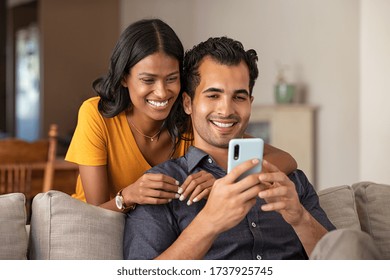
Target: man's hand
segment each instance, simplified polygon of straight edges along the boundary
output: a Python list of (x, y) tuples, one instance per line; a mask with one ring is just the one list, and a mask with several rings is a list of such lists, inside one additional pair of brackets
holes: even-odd
[(256, 203), (256, 198), (261, 188), (259, 180), (259, 174), (252, 174), (243, 179), (238, 182), (235, 182), (240, 175), (249, 170), (259, 162), (256, 158), (245, 162), (239, 165), (223, 178), (216, 180), (211, 190), (207, 203), (200, 213), (202, 217), (213, 230), (217, 234), (221, 233), (233, 227), (239, 223)]
[(263, 171), (258, 178), (264, 186), (258, 195), (268, 203), (262, 206), (262, 211), (277, 211), (282, 215), (286, 222), (293, 226), (299, 223), (303, 217), (304, 209), (300, 202), (294, 183), (288, 178), (286, 174), (282, 172), (275, 166), (265, 160), (263, 162)]

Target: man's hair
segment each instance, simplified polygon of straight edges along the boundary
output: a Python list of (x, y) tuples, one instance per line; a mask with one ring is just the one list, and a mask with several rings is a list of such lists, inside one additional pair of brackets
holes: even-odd
[(256, 80), (258, 76), (258, 72), (257, 61), (258, 59), (256, 51), (252, 49), (245, 51), (241, 42), (232, 39), (224, 36), (225, 37), (218, 37), (210, 38), (206, 41), (201, 43), (186, 51), (183, 64), (183, 77), (182, 81), (183, 85), (183, 90), (188, 93), (192, 100), (194, 96), (195, 90), (200, 82), (200, 78), (199, 67), (204, 57), (210, 57), (222, 65), (237, 65), (243, 60), (248, 67), (249, 71), (249, 90), (251, 95)]

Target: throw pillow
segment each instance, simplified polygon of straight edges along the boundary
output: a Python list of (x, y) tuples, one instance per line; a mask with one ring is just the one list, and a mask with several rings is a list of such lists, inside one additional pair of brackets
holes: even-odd
[(30, 259), (36, 259), (77, 260), (83, 259), (96, 260), (123, 259), (123, 238), (125, 215), (121, 213), (104, 209), (99, 207), (87, 204), (59, 191), (48, 191), (50, 192), (38, 194), (34, 199), (32, 205), (32, 213), (30, 231)]
[(380, 184), (369, 182), (361, 182), (353, 185), (355, 192), (357, 207), (360, 219), (362, 230), (370, 234), (381, 251), (385, 259), (390, 259), (390, 185)]
[(26, 221), (25, 196), (21, 193), (12, 193), (8, 194), (0, 195), (0, 260), (8, 260), (27, 259), (28, 237), (26, 227)]
[(318, 193), (320, 205), (324, 210), (330, 220), (334, 225), (337, 229), (346, 228), (360, 230), (360, 225), (355, 203), (355, 199), (354, 194), (352, 187), (347, 185), (337, 186), (324, 189), (320, 190)]

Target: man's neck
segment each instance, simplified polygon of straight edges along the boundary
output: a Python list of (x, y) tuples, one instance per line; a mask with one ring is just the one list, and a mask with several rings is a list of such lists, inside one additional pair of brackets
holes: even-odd
[(226, 170), (227, 170), (228, 148), (220, 148), (210, 145), (201, 145), (195, 141), (193, 145), (197, 148), (200, 149), (211, 156), (216, 162), (219, 166)]

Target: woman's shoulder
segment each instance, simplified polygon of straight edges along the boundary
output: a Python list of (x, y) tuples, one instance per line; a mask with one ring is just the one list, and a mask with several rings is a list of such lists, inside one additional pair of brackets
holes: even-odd
[(90, 108), (92, 107), (96, 109), (97, 111), (99, 101), (100, 99), (100, 97), (96, 96), (92, 97), (91, 97), (83, 101), (82, 106), (81, 104), (81, 108)]
[(80, 116), (91, 115), (99, 115), (98, 105), (100, 98), (101, 97), (92, 97), (84, 101), (83, 102), (80, 107), (79, 110), (79, 118)]

